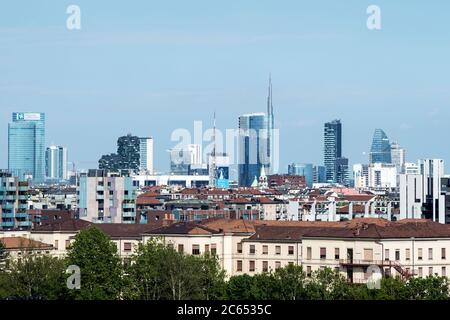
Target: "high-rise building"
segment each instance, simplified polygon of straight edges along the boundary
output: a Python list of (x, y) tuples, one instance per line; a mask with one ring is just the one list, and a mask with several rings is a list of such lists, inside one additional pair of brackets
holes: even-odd
[(266, 171), (268, 175), (275, 173), (274, 162), (275, 143), (274, 132), (274, 117), (273, 106), (272, 87), (271, 76), (269, 76), (269, 82), (267, 102), (267, 162), (265, 166)]
[(312, 187), (314, 180), (313, 164), (309, 163), (293, 163), (289, 165), (288, 166), (288, 174), (291, 175), (297, 175), (304, 176), (305, 178), (306, 184), (308, 187)]
[(106, 170), (90, 170), (86, 173), (82, 173), (79, 178), (78, 188), (78, 212), (79, 218), (85, 220), (96, 223), (136, 223), (136, 206), (135, 202), (136, 198), (136, 187), (134, 186), (132, 177), (125, 173), (117, 173)]
[(12, 115), (12, 121), (8, 127), (8, 170), (18, 177), (31, 176), (35, 182), (43, 182), (45, 174), (45, 114), (34, 112), (14, 112)]
[(188, 175), (191, 164), (191, 160), (192, 158), (191, 153), (186, 147), (184, 147), (179, 148), (174, 148), (170, 150), (170, 168), (171, 174), (178, 175)]
[(336, 178), (334, 182), (340, 184), (347, 186), (349, 185), (349, 169), (348, 158), (342, 157), (340, 157), (336, 159)]
[(325, 123), (324, 128), (324, 165), (326, 169), (326, 181), (332, 183), (336, 183), (338, 179), (337, 164), (337, 159), (342, 157), (342, 126), (340, 120), (336, 120), (329, 122)]
[(326, 167), (324, 166), (317, 165), (313, 167), (313, 182), (316, 183), (326, 183)]
[(239, 121), (238, 150), (238, 178), (239, 186), (250, 187), (255, 179), (258, 180), (260, 175), (262, 166), (267, 166), (269, 163), (269, 159), (267, 155), (267, 137), (268, 116), (264, 113), (254, 113), (240, 116)]
[(396, 142), (392, 142), (390, 147), (391, 153), (391, 157), (392, 165), (393, 163), (396, 167), (399, 174), (404, 173), (405, 167), (406, 155), (406, 151), (405, 149), (400, 147), (400, 145)]
[(396, 166), (392, 164), (382, 163), (373, 163), (368, 166), (368, 187), (374, 189), (393, 189), (397, 187), (397, 171)]
[(29, 185), (28, 181), (24, 181), (13, 175), (9, 172), (0, 171), (0, 203), (1, 225), (2, 229), (8, 229), (23, 228), (28, 229), (32, 227), (32, 223), (28, 213), (27, 212), (28, 206), (27, 202), (28, 198)]
[(392, 163), (391, 156), (391, 146), (388, 137), (382, 129), (375, 129), (372, 142), (369, 162), (372, 163)]
[(153, 172), (153, 138), (141, 138), (129, 134), (125, 136), (119, 137), (117, 141), (117, 153), (114, 153), (102, 156), (99, 160), (99, 169), (104, 170), (116, 171), (121, 170), (131, 170), (135, 172), (144, 171)]
[(153, 143), (153, 138), (151, 137), (141, 137), (140, 139), (139, 137), (140, 143), (140, 165), (139, 167), (140, 171), (150, 173), (148, 174), (153, 174), (154, 169), (153, 158), (153, 152), (154, 148)]
[(450, 199), (446, 199), (449, 197), (447, 187), (448, 181), (445, 180), (444, 173), (444, 162), (440, 159), (424, 159), (419, 161), (419, 174), (400, 174), (400, 219), (413, 218), (423, 218), (442, 223), (450, 223), (447, 217), (450, 213), (450, 209), (447, 209), (446, 204)]
[(68, 159), (68, 155), (67, 148), (62, 146), (49, 146), (46, 151), (46, 178), (50, 180), (58, 181), (67, 180), (68, 178), (68, 171), (67, 167)]

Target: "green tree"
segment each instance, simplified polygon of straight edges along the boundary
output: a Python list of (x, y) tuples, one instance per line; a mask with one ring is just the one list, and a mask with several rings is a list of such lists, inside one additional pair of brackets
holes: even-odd
[(75, 265), (80, 268), (81, 276), (81, 289), (69, 291), (75, 299), (98, 300), (106, 300), (117, 299), (121, 293), (122, 281), (122, 273), (123, 269), (121, 260), (117, 253), (117, 248), (115, 244), (109, 240), (111, 239), (94, 225), (87, 229), (80, 231), (75, 238), (74, 243), (68, 248), (68, 265)]
[(277, 286), (278, 299), (287, 300), (297, 300), (306, 298), (306, 275), (301, 266), (288, 265), (285, 267), (276, 269), (273, 276), (276, 282)]
[(311, 279), (306, 286), (307, 290), (307, 297), (310, 299), (328, 300), (332, 300), (347, 299), (350, 293), (349, 287), (350, 285), (342, 275), (337, 271), (332, 270), (329, 268), (323, 268), (325, 269), (320, 269), (314, 272)]
[(410, 295), (404, 281), (403, 281), (398, 277), (387, 277), (382, 279), (380, 285), (380, 289), (376, 290), (375, 295), (375, 299), (382, 300), (407, 300)]
[(252, 276), (245, 274), (237, 276), (234, 276), (230, 278), (227, 284), (227, 300), (251, 300), (253, 299), (250, 289), (253, 285), (254, 278)]
[(3, 242), (1, 240), (0, 242), (0, 272), (4, 270), (6, 266), (8, 259), (9, 254), (8, 253), (6, 248)]
[(225, 294), (225, 271), (220, 267), (219, 262), (217, 256), (214, 256), (207, 253), (198, 259), (199, 284), (201, 288), (202, 295), (202, 299), (209, 300), (218, 300), (224, 298)]
[(47, 255), (38, 254), (23, 252), (20, 258), (12, 261), (9, 264), (8, 270), (2, 274), (1, 278), (2, 294), (3, 297), (28, 298), (49, 299), (47, 300), (60, 299), (64, 299), (67, 293), (66, 283), (65, 264), (64, 260)]
[(429, 276), (425, 278), (414, 278), (410, 279), (406, 285), (409, 297), (407, 298), (415, 300), (447, 300), (449, 297), (449, 280), (445, 277), (433, 276)]

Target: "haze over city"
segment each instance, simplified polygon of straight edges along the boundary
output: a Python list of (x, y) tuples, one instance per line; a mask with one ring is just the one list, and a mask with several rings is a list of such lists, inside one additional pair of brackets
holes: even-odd
[[(272, 72), (275, 127), (280, 129), (280, 171), (285, 171), (290, 162), (323, 163), (323, 123), (338, 118), (343, 124), (343, 151), (351, 163), (367, 162), (372, 136), (375, 128), (381, 127), (392, 141), (398, 141), (407, 151), (407, 160), (414, 162), (419, 158), (438, 157), (450, 162), (450, 152), (437, 137), (446, 136), (446, 120), (450, 114), (448, 84), (449, 65), (445, 63), (450, 53), (449, 43), (445, 41), (447, 29), (444, 24), (449, 3), (406, 5), (389, 1), (377, 1), (383, 10), (381, 31), (373, 32), (366, 28), (368, 1), (350, 1), (344, 6), (331, 1), (319, 1), (309, 4), (286, 0), (282, 5), (273, 1), (249, 1), (245, 3), (177, 2), (170, 3), (135, 1), (131, 4), (100, 1), (77, 1), (82, 11), (81, 30), (66, 30), (67, 1), (13, 2), (3, 4), (0, 14), (0, 150), (7, 149), (7, 126), (13, 111), (37, 111), (46, 113), (47, 144), (67, 145), (70, 159), (80, 168), (95, 168), (100, 155), (115, 151), (117, 137), (129, 133), (141, 136), (153, 136), (155, 143), (155, 168), (160, 171), (169, 170), (169, 154), (165, 151), (174, 145), (170, 140), (170, 133), (177, 128), (192, 129), (194, 120), (202, 120), (205, 129), (211, 126), (213, 111), (217, 112), (218, 129), (236, 128), (238, 116), (245, 113), (265, 111), (268, 76)], [(7, 153), (1, 152), (0, 167), (7, 167)]]

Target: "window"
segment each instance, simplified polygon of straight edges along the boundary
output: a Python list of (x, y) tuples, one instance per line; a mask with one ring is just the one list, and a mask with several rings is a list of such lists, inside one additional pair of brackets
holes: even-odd
[(433, 267), (429, 267), (429, 275), (433, 275)]
[(326, 249), (325, 247), (321, 247), (320, 250), (320, 259), (326, 259)]
[(123, 260), (123, 264), (126, 268), (127, 267), (131, 265), (131, 259), (129, 258), (124, 258)]
[(422, 248), (418, 248), (418, 260), (423, 260), (423, 252)]
[(294, 255), (294, 246), (288, 246), (288, 254), (290, 255)]
[(312, 273), (312, 269), (311, 266), (307, 266), (306, 271), (306, 273), (307, 277), (311, 277)]
[(395, 251), (395, 260), (398, 261), (400, 260), (400, 251), (401, 250), (397, 249)]
[(205, 253), (209, 253), (210, 249), (210, 245), (209, 244), (205, 244)]
[(55, 245), (54, 246), (57, 250), (59, 247), (59, 241), (57, 240), (55, 240)]
[(254, 272), (255, 270), (255, 262), (254, 260), (250, 260), (249, 263), (249, 272)]
[(335, 260), (339, 260), (340, 258), (340, 249), (339, 248), (335, 248)]
[(421, 277), (422, 277), (423, 273), (423, 269), (424, 268), (420, 267), (418, 269), (418, 276)]
[(276, 261), (275, 264), (275, 268), (277, 269), (281, 267), (281, 262), (280, 261)]
[(68, 249), (70, 245), (70, 240), (66, 240), (65, 243), (65, 249)]
[(253, 254), (251, 255), (255, 254), (256, 250), (255, 249), (255, 245), (250, 245), (249, 248), (249, 254)]
[(237, 246), (237, 253), (242, 253), (242, 243), (238, 243)]
[(434, 249), (430, 248), (428, 250), (428, 260), (432, 260), (433, 258), (433, 250)]
[(267, 255), (268, 253), (268, 246), (267, 245), (263, 245), (262, 249), (262, 253), (263, 255)]
[(363, 250), (364, 256), (364, 260), (367, 261), (373, 261), (373, 249), (369, 248), (364, 248)]
[(311, 260), (312, 254), (312, 249), (311, 247), (307, 247), (307, 255), (306, 259), (309, 260)]
[(127, 252), (131, 251), (132, 247), (131, 249), (132, 245), (131, 242), (125, 242), (124, 245), (124, 251), (128, 251)]
[(200, 255), (200, 247), (199, 245), (195, 245), (195, 243), (192, 247), (192, 255)]
[(275, 246), (275, 253), (276, 255), (280, 255), (281, 253), (281, 246)]
[(389, 259), (390, 261), (390, 256), (389, 249), (385, 249), (385, 255), (384, 260), (388, 261)]
[(446, 259), (446, 248), (441, 248), (441, 259), (444, 260)]
[(263, 261), (262, 264), (262, 271), (264, 272), (268, 272), (268, 261)]
[(446, 267), (442, 267), (441, 270), (441, 276), (444, 277), (446, 276)]
[(237, 260), (237, 271), (240, 272), (242, 271), (242, 260)]
[(406, 248), (405, 253), (405, 258), (408, 262), (410, 259), (410, 249), (408, 248)]
[(182, 244), (178, 244), (178, 252), (180, 253), (184, 253), (184, 245)]
[(217, 254), (217, 246), (216, 244), (212, 244), (211, 247), (211, 255), (214, 256)]

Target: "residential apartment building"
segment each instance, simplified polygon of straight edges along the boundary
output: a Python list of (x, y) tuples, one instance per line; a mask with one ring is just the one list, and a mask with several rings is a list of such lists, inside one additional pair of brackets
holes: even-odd
[(28, 195), (29, 185), (28, 181), (24, 181), (8, 172), (0, 172), (0, 202), (1, 224), (1, 229), (31, 228), (32, 223), (27, 212), (28, 206)]
[(110, 172), (106, 170), (89, 170), (88, 173), (81, 174), (77, 188), (78, 200), (78, 213), (80, 218), (95, 223), (135, 223), (136, 211), (136, 188), (133, 184), (133, 180), (131, 176), (125, 173)]

